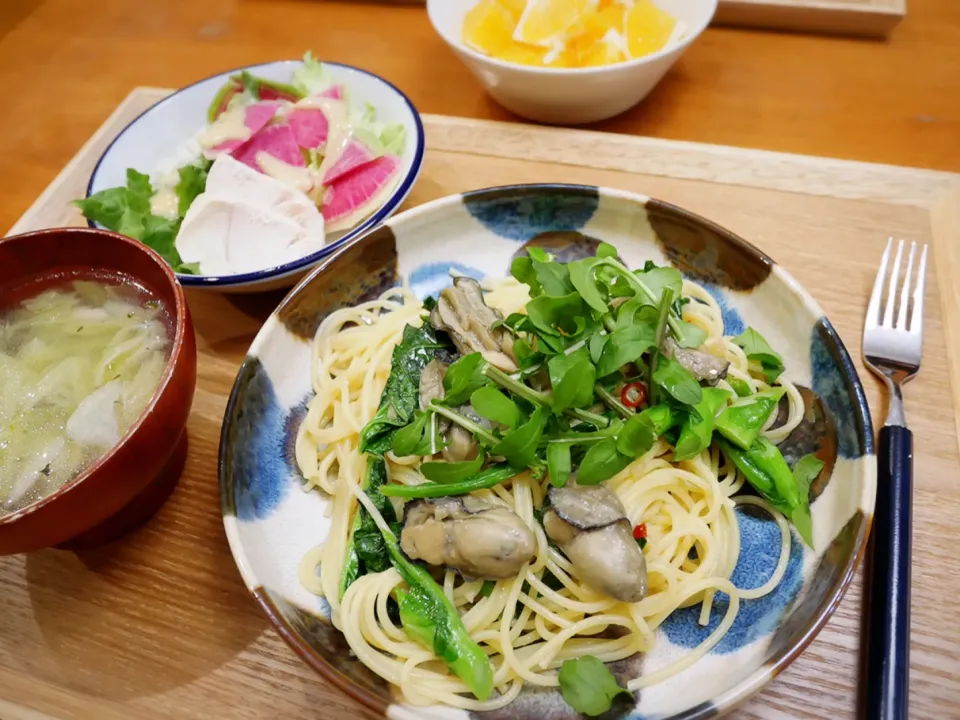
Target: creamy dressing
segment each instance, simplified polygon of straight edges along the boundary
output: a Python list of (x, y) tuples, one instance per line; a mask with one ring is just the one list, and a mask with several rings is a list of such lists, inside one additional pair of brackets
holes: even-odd
[(228, 141), (235, 140), (245, 141), (252, 135), (250, 129), (246, 127), (245, 122), (246, 113), (244, 107), (237, 107), (221, 114), (215, 121), (199, 133), (197, 140), (203, 149), (208, 149), (216, 147)]
[(320, 182), (319, 174), (306, 167), (295, 167), (275, 157), (264, 151), (259, 151), (256, 155), (256, 161), (263, 173), (302, 193), (307, 194)]
[(353, 133), (353, 128), (350, 122), (346, 101), (324, 97), (310, 96), (299, 101), (295, 104), (296, 108), (321, 110), (327, 119), (329, 128), (329, 134), (324, 149), (324, 158), (316, 172), (321, 179), (326, 173), (340, 158), (347, 146)]
[(179, 217), (179, 199), (175, 191), (175, 186), (165, 185), (160, 185), (151, 199), (151, 213), (162, 216), (172, 219)]

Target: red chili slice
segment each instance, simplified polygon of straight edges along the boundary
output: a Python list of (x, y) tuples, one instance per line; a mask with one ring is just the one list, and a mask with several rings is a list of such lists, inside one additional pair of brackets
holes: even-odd
[(647, 538), (647, 529), (645, 523), (641, 523), (633, 528), (633, 538), (639, 541)]
[(646, 402), (647, 392), (646, 386), (641, 382), (633, 382), (625, 385), (621, 391), (620, 397), (622, 404), (631, 409), (636, 409), (642, 404)]

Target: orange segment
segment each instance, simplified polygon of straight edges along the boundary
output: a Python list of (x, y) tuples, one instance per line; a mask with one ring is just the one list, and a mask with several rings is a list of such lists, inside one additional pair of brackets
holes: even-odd
[(516, 25), (516, 19), (506, 7), (496, 0), (482, 0), (466, 14), (463, 27), (463, 40), (465, 44), (475, 50), (497, 57), (513, 42), (512, 36)]
[(528, 0), (527, 4), (514, 33), (514, 39), (528, 44), (549, 47), (562, 43), (571, 29), (585, 21), (588, 16), (596, 10), (597, 0)]
[(626, 23), (627, 9), (625, 5), (619, 3), (615, 3), (602, 8), (597, 12), (589, 16), (583, 24), (583, 32), (593, 41), (597, 41), (603, 38), (610, 29), (622, 34), (626, 31)]
[(629, 53), (632, 58), (637, 58), (659, 51), (667, 44), (676, 24), (676, 20), (669, 14), (655, 5), (649, 0), (637, 0), (633, 8), (628, 12), (626, 20), (626, 35)]
[(527, 0), (500, 0), (499, 4), (507, 10), (514, 19), (515, 23), (519, 21), (525, 8)]
[(470, 47), (504, 61), (527, 65), (555, 67), (588, 67), (618, 63), (655, 52), (663, 48), (677, 28), (677, 21), (650, 0), (480, 0), (466, 15), (463, 28), (463, 42)]
[(587, 67), (607, 65), (622, 62), (628, 59), (623, 49), (625, 42), (620, 34), (610, 30), (604, 37), (593, 43), (588, 51), (580, 57), (580, 67)]
[(498, 59), (519, 64), (552, 67), (567, 67), (566, 57), (562, 54), (554, 58), (549, 62), (544, 61), (551, 53), (549, 49), (512, 41), (497, 57)]

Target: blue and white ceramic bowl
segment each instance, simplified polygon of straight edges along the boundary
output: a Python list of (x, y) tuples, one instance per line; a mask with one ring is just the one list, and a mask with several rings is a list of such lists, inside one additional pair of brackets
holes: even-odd
[[(303, 554), (326, 539), (328, 499), (316, 492), (304, 492), (292, 453), (297, 428), (310, 398), (310, 341), (320, 321), (328, 312), (372, 298), (406, 277), (420, 296), (435, 293), (449, 282), (449, 268), (478, 277), (507, 275), (512, 258), (530, 244), (542, 246), (566, 260), (593, 253), (600, 239), (614, 244), (630, 267), (649, 261), (671, 264), (707, 287), (721, 303), (728, 335), (754, 325), (784, 356), (788, 378), (800, 386), (807, 405), (804, 421), (780, 447), (789, 458), (814, 451), (826, 464), (830, 476), (812, 489), (815, 552), (795, 540), (785, 577), (775, 593), (743, 603), (731, 632), (705, 657), (672, 679), (637, 693), (633, 718), (707, 718), (724, 712), (765, 685), (803, 650), (837, 607), (862, 553), (874, 506), (876, 471), (871, 422), (860, 380), (839, 337), (812, 297), (778, 264), (745, 241), (709, 221), (665, 203), (629, 193), (586, 186), (530, 185), (486, 189), (441, 199), (407, 211), (349, 243), (323, 263), (288, 296), (259, 332), (239, 373), (227, 407), (220, 444), (220, 484), (225, 531), (245, 584), (290, 646), (322, 676), (373, 709), (392, 718), (424, 718), (424, 709), (403, 706), (390, 686), (349, 655), (345, 639), (327, 621), (328, 605), (301, 587), (296, 571)], [(619, 662), (613, 670), (633, 675), (658, 669), (703, 641), (723, 614), (715, 611), (709, 628), (697, 625), (698, 607), (676, 612), (661, 626), (655, 651)], [(747, 512), (739, 513), (743, 547), (733, 580), (740, 587), (759, 587), (771, 573), (779, 556), (779, 530), (772, 520)], [(555, 692), (531, 692), (489, 717), (501, 720), (577, 717)], [(431, 719), (467, 718), (469, 713), (444, 707), (430, 712)]]
[[(397, 88), (377, 75), (343, 64), (324, 62), (335, 81), (348, 86), (350, 103), (360, 106), (370, 102), (376, 109), (378, 119), (388, 123), (402, 123), (406, 130), (406, 142), (401, 158), (400, 178), (394, 191), (383, 205), (357, 226), (326, 245), (322, 250), (293, 262), (256, 272), (219, 277), (177, 274), (183, 286), (211, 289), (223, 292), (255, 292), (291, 286), (321, 259), (385, 219), (397, 210), (412, 188), (422, 165), (425, 143), (423, 127), (419, 114), (409, 99)], [(301, 65), (301, 61), (281, 61), (234, 69), (199, 81), (174, 93), (155, 104), (130, 123), (107, 148), (95, 166), (87, 188), (87, 196), (108, 188), (125, 185), (127, 167), (151, 175), (161, 163), (168, 163), (188, 139), (207, 125), (207, 110), (216, 93), (229, 77), (243, 71), (271, 80), (289, 82), (293, 72)]]

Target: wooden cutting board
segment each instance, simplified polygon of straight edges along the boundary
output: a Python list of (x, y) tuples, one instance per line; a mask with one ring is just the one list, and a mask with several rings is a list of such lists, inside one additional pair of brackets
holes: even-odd
[[(506, 183), (565, 181), (611, 186), (659, 197), (718, 221), (759, 246), (794, 274), (824, 308), (858, 363), (862, 318), (883, 245), (889, 235), (932, 243), (923, 370), (906, 391), (906, 412), (916, 437), (911, 718), (956, 718), (960, 701), (960, 475), (956, 422), (960, 398), (960, 288), (949, 281), (960, 274), (960, 175), (589, 132), (495, 123), (427, 115), (427, 160), (406, 207), (455, 192)], [(260, 325), (282, 295), (228, 296), (189, 290), (200, 355), (197, 392), (189, 425), (190, 456), (178, 490), (151, 523), (115, 545), (79, 554), (50, 550), (0, 560), (0, 720), (282, 718), (288, 720), (367, 715), (355, 702), (325, 684), (289, 651), (248, 596), (233, 562), (222, 530), (217, 482), (217, 445), (225, 402), (240, 361)], [(825, 629), (779, 678), (734, 713), (743, 718), (849, 718), (855, 714), (862, 586), (858, 578)], [(10, 232), (81, 222), (68, 200), (82, 196), (93, 165), (113, 136), (167, 91), (141, 88), (129, 96)], [(875, 418), (881, 422), (886, 408), (878, 382), (861, 370)]]

